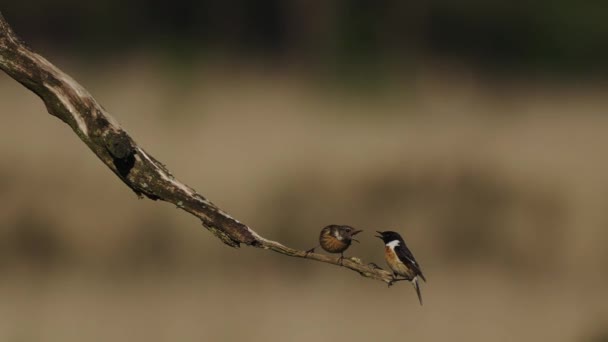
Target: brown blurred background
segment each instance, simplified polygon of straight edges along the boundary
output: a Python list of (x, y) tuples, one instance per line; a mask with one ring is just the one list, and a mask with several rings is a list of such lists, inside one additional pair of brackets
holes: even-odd
[(329, 223), (349, 224), (366, 231), (348, 253), (382, 265), (382, 244), (372, 232), (391, 229), (402, 232), (430, 281), (422, 289), (426, 305), (420, 308), (412, 287), (402, 282), (392, 288), (331, 266), (249, 248), (231, 249), (214, 238), (195, 219), (167, 204), (137, 199), (63, 123), (48, 114), (39, 98), (2, 73), (0, 80), (0, 341), (194, 341), (209, 340), (366, 341), (370, 340), (495, 341), (608, 341), (608, 231), (607, 89), (608, 27), (605, 5), (546, 0), (518, 6), (506, 1), (418, 2), (384, 1), (251, 1), (96, 2), (64, 1), (27, 1), (7, 3), (0, 9), (19, 35), (35, 49), (83, 84), (150, 153), (168, 165), (175, 175), (264, 236), (304, 250), (315, 245), (320, 228)]

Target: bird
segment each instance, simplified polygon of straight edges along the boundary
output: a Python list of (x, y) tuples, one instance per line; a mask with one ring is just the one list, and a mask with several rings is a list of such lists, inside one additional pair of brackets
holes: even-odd
[[(400, 276), (406, 279), (395, 279), (394, 281), (406, 280), (411, 281), (416, 291), (421, 306), (423, 304), (418, 278), (420, 278), (426, 282), (426, 279), (422, 272), (421, 267), (407, 246), (403, 238), (397, 232), (389, 231), (377, 231), (380, 235), (375, 237), (382, 239), (385, 244), (385, 258), (395, 277)], [(392, 282), (388, 284), (391, 286)]]
[(319, 238), (319, 245), (307, 251), (306, 254), (314, 252), (316, 248), (320, 246), (326, 251), (330, 253), (340, 253), (341, 255), (339, 260), (341, 266), (344, 256), (344, 251), (350, 247), (352, 241), (360, 242), (352, 237), (363, 230), (356, 230), (355, 228), (345, 225), (337, 225), (333, 224), (325, 227), (321, 230)]

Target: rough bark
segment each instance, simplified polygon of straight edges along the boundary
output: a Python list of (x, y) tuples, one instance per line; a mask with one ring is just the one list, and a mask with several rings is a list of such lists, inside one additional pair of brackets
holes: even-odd
[(165, 166), (140, 147), (107, 111), (79, 84), (44, 58), (34, 52), (18, 38), (0, 12), (0, 69), (40, 97), (46, 106), (48, 113), (58, 118), (70, 126), (83, 142), (129, 187), (139, 196), (168, 202), (199, 218), (205, 227), (223, 242), (233, 247), (238, 247), (242, 244), (274, 251), (284, 255), (309, 259), (336, 265), (353, 270), (364, 276), (391, 284), (395, 280), (390, 273), (373, 264), (363, 264), (359, 258), (345, 258), (342, 265), (337, 257), (294, 249), (264, 238), (247, 226), (229, 215), (203, 196), (174, 177)]

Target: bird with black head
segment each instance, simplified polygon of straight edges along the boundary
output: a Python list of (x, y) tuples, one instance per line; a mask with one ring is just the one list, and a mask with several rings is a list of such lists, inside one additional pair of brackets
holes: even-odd
[[(411, 281), (417, 293), (420, 304), (422, 305), (422, 298), (418, 281), (419, 278), (426, 282), (426, 280), (419, 264), (416, 260), (400, 234), (392, 231), (377, 231), (380, 235), (376, 236), (385, 242), (385, 258), (395, 277), (403, 277), (402, 279), (398, 278), (393, 281), (407, 280)], [(389, 285), (392, 285), (392, 281)]]

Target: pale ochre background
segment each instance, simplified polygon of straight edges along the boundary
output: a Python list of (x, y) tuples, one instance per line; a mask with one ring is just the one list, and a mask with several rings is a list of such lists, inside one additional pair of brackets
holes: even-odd
[(193, 341), (209, 340), (294, 341), (442, 340), (467, 341), (586, 341), (606, 335), (608, 300), (606, 295), (608, 164), (605, 155), (608, 144), (605, 87), (591, 82), (583, 84), (491, 80), (461, 69), (437, 73), (431, 67), (415, 79), (398, 79), (380, 94), (364, 96), (332, 89), (321, 91), (319, 85), (298, 71), (271, 72), (251, 65), (219, 63), (191, 67), (187, 76), (176, 76), (159, 63), (134, 56), (119, 64), (104, 63), (94, 70), (61, 58), (55, 62), (88, 88), (145, 149), (168, 166), (175, 175), (264, 236), (304, 250), (315, 245), (319, 228), (330, 223), (349, 224), (366, 231), (348, 253), (383, 266), (381, 242), (373, 237), (373, 231), (391, 229), (402, 232), (430, 281), (421, 287), (426, 305), (419, 307), (413, 288), (402, 282), (391, 288), (329, 265), (290, 258), (253, 248), (230, 249), (207, 232), (196, 219), (166, 203), (140, 200), (100, 162), (65, 124), (47, 114), (39, 98), (5, 75), (0, 75), (0, 304), (0, 339), (7, 341)]

